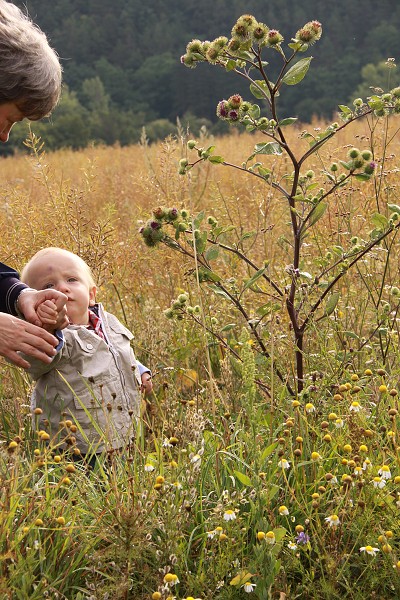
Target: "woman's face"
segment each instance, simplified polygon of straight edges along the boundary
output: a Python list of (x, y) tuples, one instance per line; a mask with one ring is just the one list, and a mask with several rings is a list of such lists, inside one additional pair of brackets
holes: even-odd
[(11, 103), (6, 103), (0, 104), (0, 141), (4, 143), (8, 141), (10, 131), (13, 126), (15, 122), (23, 121), (24, 116), (15, 104), (10, 102)]

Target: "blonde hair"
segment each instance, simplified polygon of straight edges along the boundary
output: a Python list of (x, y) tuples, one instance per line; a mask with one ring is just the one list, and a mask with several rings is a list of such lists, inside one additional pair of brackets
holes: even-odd
[(15, 5), (4, 0), (0, 0), (0, 104), (11, 102), (15, 104), (25, 117), (31, 120), (37, 120), (49, 114), (56, 105), (59, 99), (61, 91), (61, 76), (62, 70), (57, 54), (49, 45), (45, 34)]
[(37, 259), (47, 255), (58, 253), (71, 258), (75, 260), (82, 270), (90, 288), (96, 286), (95, 280), (92, 272), (88, 264), (80, 257), (76, 254), (64, 249), (56, 247), (48, 247), (38, 251), (27, 263), (22, 270), (21, 275), (21, 281), (25, 283), (30, 287), (35, 288), (34, 282), (30, 278), (30, 272), (31, 268)]

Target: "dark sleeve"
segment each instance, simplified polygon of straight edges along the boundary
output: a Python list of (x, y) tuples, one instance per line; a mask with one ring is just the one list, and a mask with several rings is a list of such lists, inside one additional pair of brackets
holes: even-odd
[(15, 307), (15, 303), (21, 291), (28, 286), (20, 282), (18, 274), (15, 270), (0, 262), (0, 312), (10, 313), (11, 314), (16, 315)]

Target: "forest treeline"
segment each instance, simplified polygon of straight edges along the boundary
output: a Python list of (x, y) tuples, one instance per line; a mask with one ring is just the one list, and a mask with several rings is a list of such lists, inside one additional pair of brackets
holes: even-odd
[[(334, 3), (309, 0), (270, 0), (263, 2), (256, 0), (187, 0), (180, 2), (173, 0), (60, 0), (14, 0), (23, 10), (25, 5), (30, 15), (47, 34), (62, 60), (65, 86), (62, 102), (54, 113), (50, 123), (34, 124), (34, 130), (44, 137), (48, 148), (67, 146), (74, 148), (83, 147), (92, 141), (127, 144), (138, 141), (145, 125), (147, 137), (151, 140), (163, 137), (176, 129), (177, 116), (184, 127), (189, 123), (194, 136), (202, 124), (217, 132), (227, 125), (216, 120), (215, 108), (219, 100), (235, 92), (250, 96), (246, 84), (217, 68), (202, 64), (194, 70), (185, 68), (179, 61), (188, 41), (194, 38), (211, 40), (220, 35), (229, 35), (235, 21), (242, 13), (250, 13), (270, 27), (278, 29), (285, 37), (284, 48), (298, 29), (308, 21), (316, 19), (323, 24), (323, 36), (317, 46), (309, 49), (307, 54), (314, 56), (310, 70), (301, 85), (289, 88), (279, 107), (280, 116), (295, 116), (308, 123), (313, 115), (331, 118), (339, 104), (348, 102), (355, 96), (370, 94), (370, 85), (386, 88), (399, 84), (398, 69), (387, 69), (385, 62), (389, 57), (400, 61), (400, 3), (396, 0), (363, 0), (338, 0)], [(13, 136), (14, 144), (20, 144), (26, 132), (26, 127), (20, 126)], [(277, 53), (270, 51), (271, 70)]]

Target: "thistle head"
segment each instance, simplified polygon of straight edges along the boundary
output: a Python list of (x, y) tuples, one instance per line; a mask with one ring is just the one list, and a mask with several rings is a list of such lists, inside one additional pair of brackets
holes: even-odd
[(315, 20), (316, 21), (311, 21), (305, 24), (304, 27), (297, 31), (295, 38), (297, 42), (298, 41), (306, 44), (311, 45), (320, 39), (322, 34), (322, 27), (320, 22)]
[(221, 52), (221, 48), (214, 42), (212, 42), (209, 46), (206, 53), (206, 59), (209, 63), (214, 64), (218, 61)]
[(230, 97), (228, 100), (229, 107), (233, 109), (238, 109), (241, 105), (243, 101), (241, 96), (239, 94), (235, 94), (231, 96)]
[(270, 29), (267, 35), (267, 45), (271, 47), (277, 46), (278, 45), (283, 42), (284, 38), (283, 37), (278, 30), (274, 29)]
[(218, 103), (217, 107), (216, 112), (217, 117), (224, 120), (228, 119), (229, 109), (229, 105), (227, 101), (226, 100), (222, 100)]
[(261, 46), (263, 46), (267, 44), (267, 42), (269, 30), (268, 26), (263, 23), (258, 22), (256, 25), (253, 29), (251, 33), (251, 37), (253, 42)]
[(233, 28), (231, 33), (232, 37), (236, 39), (241, 43), (245, 42), (249, 40), (253, 30), (258, 24), (255, 18), (251, 15), (246, 14), (241, 16), (237, 21)]
[(240, 49), (241, 45), (241, 42), (236, 38), (231, 38), (228, 43), (228, 44), (227, 48), (229, 52), (233, 54), (237, 53)]
[(186, 53), (188, 54), (193, 53), (197, 53), (201, 54), (203, 51), (203, 42), (197, 39), (194, 39), (188, 43), (186, 49)]

